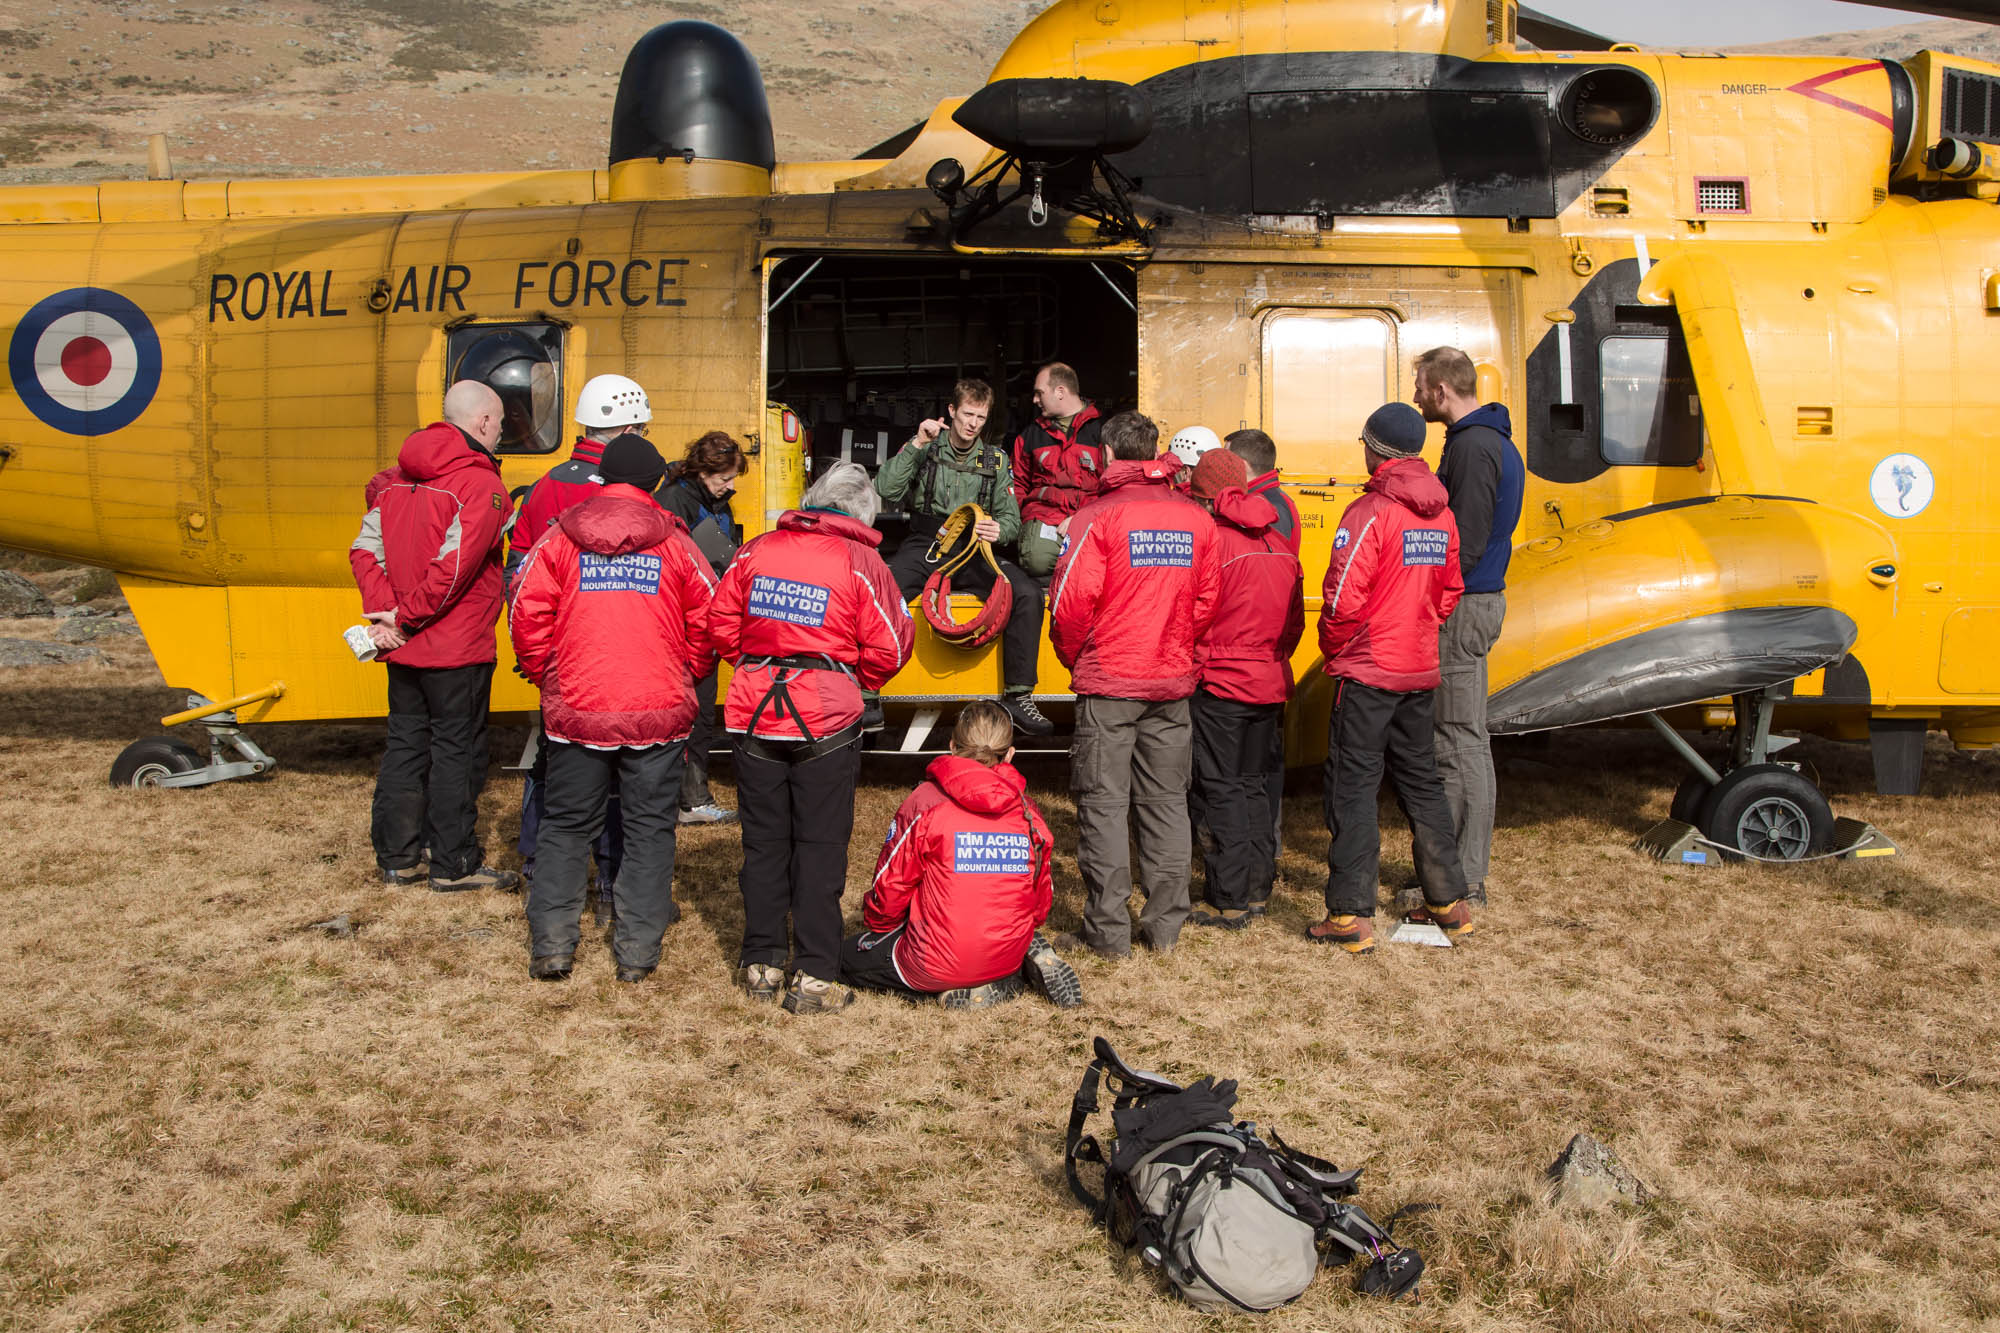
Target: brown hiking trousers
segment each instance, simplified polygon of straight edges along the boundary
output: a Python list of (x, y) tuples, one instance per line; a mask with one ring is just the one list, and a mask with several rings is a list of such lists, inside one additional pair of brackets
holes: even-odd
[(1128, 812), (1136, 825), (1139, 879), (1147, 898), (1138, 920), (1142, 942), (1160, 951), (1172, 947), (1190, 910), (1189, 884), (1192, 852), (1187, 800), (1192, 762), (1192, 731), (1189, 700), (1153, 701), (1078, 695), (1071, 762), (1079, 830), (1078, 863), (1087, 891), (1082, 937), (1092, 948), (1111, 953), (1128, 952), (1133, 934), (1129, 909), (1132, 874)]

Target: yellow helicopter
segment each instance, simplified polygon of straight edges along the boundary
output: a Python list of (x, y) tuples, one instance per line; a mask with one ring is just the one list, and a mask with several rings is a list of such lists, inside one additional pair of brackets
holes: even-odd
[[(1450, 343), (1474, 357), (1484, 398), (1509, 407), (1529, 472), (1489, 710), (1502, 734), (1644, 717), (1695, 767), (1675, 807), (1698, 821), (1721, 791), (1795, 829), (1771, 853), (1810, 856), (1832, 839), (1825, 799), (1775, 752), (1775, 726), (1872, 741), (1881, 789), (1915, 792), (1928, 730), (1971, 748), (2000, 742), (2000, 590), (1991, 585), (2000, 492), (1989, 479), (2000, 356), (2000, 67), (1931, 51), (1897, 61), (1642, 52), (1497, 0), (1060, 0), (1020, 32), (984, 86), (854, 160), (778, 164), (756, 60), (713, 24), (670, 22), (643, 36), (625, 61), (604, 170), (272, 181), (144, 180), (0, 189), (7, 392), (0, 399), (0, 543), (115, 569), (161, 669), (209, 729), (212, 751), (142, 739), (121, 756), (113, 779), (186, 787), (272, 768), (242, 723), (380, 716), (384, 684), (341, 641), (360, 609), (346, 561), (365, 482), (464, 374), (491, 381), (510, 405), (502, 471), (521, 487), (559, 460), (578, 388), (613, 370), (647, 385), (665, 441), (725, 428), (754, 446), (737, 507), (753, 533), (794, 502), (814, 460), (883, 461), (965, 374), (986, 376), (1015, 404), (1043, 361), (1066, 360), (1100, 403), (1138, 406), (1165, 424), (1268, 430), (1302, 517), (1309, 593), (1327, 562), (1332, 522), (1363, 475), (1358, 424), (1380, 402), (1407, 396), (1417, 354)], [(916, 658), (886, 693), (915, 749), (947, 701), (998, 690), (998, 661), (921, 633)], [(1308, 645), (1287, 727), (1295, 760), (1322, 750), (1328, 697)], [(2000, 0), (1899, 8), (2000, 20)], [(1732, 732), (1719, 764), (1681, 734), (1706, 725)], [(532, 710), (533, 691), (501, 672), (495, 709)], [(1061, 704), (1067, 677), (1045, 652), (1042, 697)]]

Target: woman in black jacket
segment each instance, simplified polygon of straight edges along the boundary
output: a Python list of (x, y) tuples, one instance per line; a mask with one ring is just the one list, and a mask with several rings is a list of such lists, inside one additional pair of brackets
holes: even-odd
[[(733, 557), (742, 537), (730, 506), (734, 481), (746, 463), (741, 445), (725, 432), (713, 431), (690, 443), (683, 458), (671, 465), (655, 497), (660, 505), (683, 520), (719, 578)], [(717, 696), (717, 678), (713, 672), (697, 683), (697, 716), (687, 747), (680, 801), (680, 824), (727, 823), (737, 820), (736, 812), (716, 804), (707, 782), (709, 753), (714, 737), (714, 712)]]

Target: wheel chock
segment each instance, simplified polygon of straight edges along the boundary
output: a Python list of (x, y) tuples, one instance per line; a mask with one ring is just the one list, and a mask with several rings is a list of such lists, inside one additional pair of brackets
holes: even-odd
[(1864, 821), (1845, 817), (1836, 817), (1834, 829), (1834, 843), (1840, 857), (1844, 859), (1900, 856), (1899, 848), (1879, 830)]
[(1400, 919), (1388, 932), (1387, 938), (1390, 942), (1449, 948), (1454, 946), (1442, 928), (1433, 922), (1414, 922)]
[(1717, 866), (1722, 863), (1721, 853), (1703, 844), (1701, 831), (1693, 825), (1669, 818), (1653, 826), (1636, 841), (1635, 848), (1663, 862), (1674, 864)]

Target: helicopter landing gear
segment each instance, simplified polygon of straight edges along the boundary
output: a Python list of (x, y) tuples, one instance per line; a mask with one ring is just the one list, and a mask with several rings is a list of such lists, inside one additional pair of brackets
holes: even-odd
[[(208, 732), (209, 752), (205, 763), (199, 749), (165, 736), (141, 739), (124, 748), (111, 767), (110, 782), (113, 787), (147, 787), (176, 788), (200, 786), (237, 778), (266, 775), (277, 767), (276, 761), (243, 732), (232, 709), (217, 705), (199, 694), (188, 695), (188, 712), (164, 720), (169, 726), (183, 720), (200, 720)], [(232, 750), (237, 758), (227, 758)]]
[(1664, 859), (1706, 864), (1718, 859), (1793, 862), (1829, 855), (1894, 854), (1894, 846), (1869, 826), (1853, 820), (1836, 820), (1824, 796), (1796, 765), (1773, 761), (1771, 756), (1796, 742), (1796, 738), (1770, 735), (1771, 721), (1778, 699), (1772, 690), (1734, 696), (1735, 717), (1728, 765), (1719, 771), (1658, 713), (1646, 714), (1647, 720), (1694, 771), (1676, 788), (1669, 820), (1641, 837), (1641, 847)]

